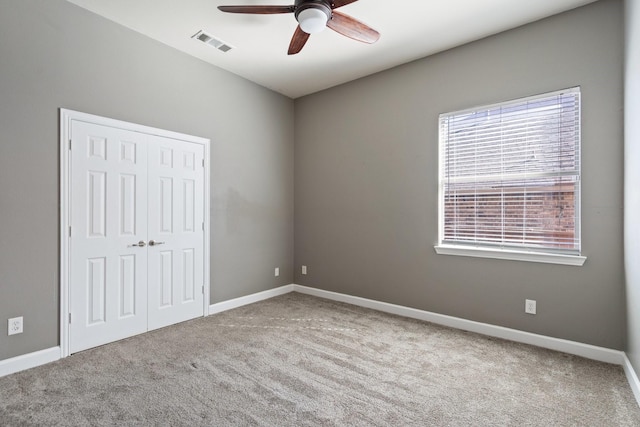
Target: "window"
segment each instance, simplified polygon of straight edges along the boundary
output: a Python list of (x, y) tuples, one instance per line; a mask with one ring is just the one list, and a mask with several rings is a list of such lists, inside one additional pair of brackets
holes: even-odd
[(580, 265), (586, 260), (580, 256), (580, 92), (579, 87), (498, 104), (440, 115), (440, 182), (439, 243), (435, 250), (439, 253), (514, 259)]

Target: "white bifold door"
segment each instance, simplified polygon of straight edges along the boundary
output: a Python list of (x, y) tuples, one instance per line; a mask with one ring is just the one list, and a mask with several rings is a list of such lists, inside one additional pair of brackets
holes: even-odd
[(69, 312), (69, 352), (72, 353), (204, 315), (204, 243), (204, 146), (196, 143), (81, 121), (74, 119), (71, 123), (70, 165)]

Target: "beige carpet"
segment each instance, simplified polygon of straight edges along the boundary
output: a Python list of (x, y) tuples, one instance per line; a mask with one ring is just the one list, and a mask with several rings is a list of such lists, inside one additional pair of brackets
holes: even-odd
[(451, 329), (300, 294), (294, 293), (146, 334), (77, 354), (55, 363), (0, 378), (0, 426), (105, 425), (214, 426), (640, 426), (640, 410), (627, 383), (621, 367)]

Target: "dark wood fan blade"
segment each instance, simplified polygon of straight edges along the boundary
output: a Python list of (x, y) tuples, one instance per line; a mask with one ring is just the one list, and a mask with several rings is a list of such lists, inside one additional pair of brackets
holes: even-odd
[(295, 31), (290, 44), (288, 52), (289, 55), (293, 55), (299, 53), (302, 49), (306, 43), (310, 35), (306, 33), (298, 26)]
[(379, 39), (380, 35), (378, 32), (367, 25), (349, 16), (334, 10), (332, 13), (332, 18), (328, 21), (327, 26), (333, 30), (345, 36), (355, 40), (370, 44), (374, 43)]
[(343, 6), (347, 5), (356, 1), (358, 0), (335, 0), (331, 2), (331, 7), (332, 9), (336, 9)]
[(273, 14), (290, 13), (294, 12), (295, 8), (293, 5), (289, 6), (280, 6), (258, 5), (246, 5), (242, 6), (218, 6), (218, 9), (224, 12), (233, 13), (258, 14)]

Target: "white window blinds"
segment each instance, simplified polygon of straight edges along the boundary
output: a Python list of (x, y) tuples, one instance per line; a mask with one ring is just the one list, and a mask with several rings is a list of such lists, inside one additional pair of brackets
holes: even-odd
[(440, 115), (440, 244), (447, 244), (529, 249), (576, 254), (580, 253), (580, 88), (565, 90), (480, 108)]

